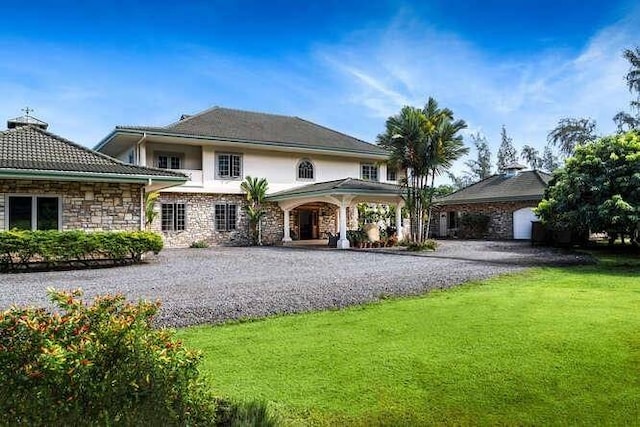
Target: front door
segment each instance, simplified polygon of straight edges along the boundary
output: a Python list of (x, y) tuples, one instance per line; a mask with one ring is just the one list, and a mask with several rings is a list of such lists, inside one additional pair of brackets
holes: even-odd
[(319, 221), (319, 213), (317, 209), (311, 210), (300, 210), (299, 217), (300, 239), (302, 240), (319, 239), (319, 229), (318, 225)]

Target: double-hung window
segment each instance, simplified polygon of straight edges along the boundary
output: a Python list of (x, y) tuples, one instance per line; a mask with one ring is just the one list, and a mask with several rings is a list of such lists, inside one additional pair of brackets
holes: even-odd
[(236, 230), (237, 226), (237, 204), (221, 204), (215, 204), (215, 227), (216, 231), (229, 231)]
[(60, 229), (60, 197), (44, 196), (10, 196), (7, 197), (8, 207), (7, 211), (8, 215), (8, 229), (33, 230), (56, 230)]
[(376, 165), (374, 164), (361, 164), (361, 179), (371, 181), (378, 181), (378, 169)]
[(185, 203), (161, 203), (161, 227), (162, 231), (180, 231), (185, 230)]
[(242, 156), (239, 154), (221, 153), (217, 155), (217, 177), (224, 179), (240, 179), (242, 176)]

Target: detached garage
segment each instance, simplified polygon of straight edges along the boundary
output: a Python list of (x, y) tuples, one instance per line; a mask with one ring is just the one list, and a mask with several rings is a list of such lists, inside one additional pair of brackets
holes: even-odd
[(517, 164), (511, 164), (504, 173), (495, 175), (437, 200), (430, 227), (433, 237), (461, 237), (461, 219), (467, 214), (478, 214), (488, 218), (488, 224), (481, 237), (488, 239), (510, 240), (515, 239), (531, 240), (532, 222), (538, 220), (533, 210), (542, 199), (546, 187), (552, 175), (536, 170), (524, 170), (524, 166)]

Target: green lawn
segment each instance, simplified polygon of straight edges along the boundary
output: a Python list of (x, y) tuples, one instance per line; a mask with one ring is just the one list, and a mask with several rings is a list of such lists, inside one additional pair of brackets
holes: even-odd
[(241, 400), (263, 400), (289, 424), (419, 425), (424, 424), (518, 424), (627, 425), (640, 423), (640, 262), (620, 263), (611, 258), (596, 266), (535, 269), (420, 297), (394, 300), (350, 309), (274, 318), (249, 323), (183, 329), (177, 334), (187, 345), (204, 350), (203, 368), (218, 394)]

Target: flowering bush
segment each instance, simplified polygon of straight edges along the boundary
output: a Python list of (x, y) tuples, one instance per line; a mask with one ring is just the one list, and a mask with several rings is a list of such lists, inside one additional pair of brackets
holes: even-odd
[(57, 308), (53, 313), (41, 308), (24, 308), (14, 307), (0, 314), (0, 425), (210, 425), (214, 423), (215, 411), (214, 401), (205, 390), (198, 373), (199, 354), (189, 350), (173, 338), (171, 331), (152, 329), (151, 322), (160, 304), (146, 302), (128, 303), (122, 295), (96, 297), (92, 304), (86, 304), (78, 298), (82, 291), (62, 292), (49, 289), (49, 297)]

